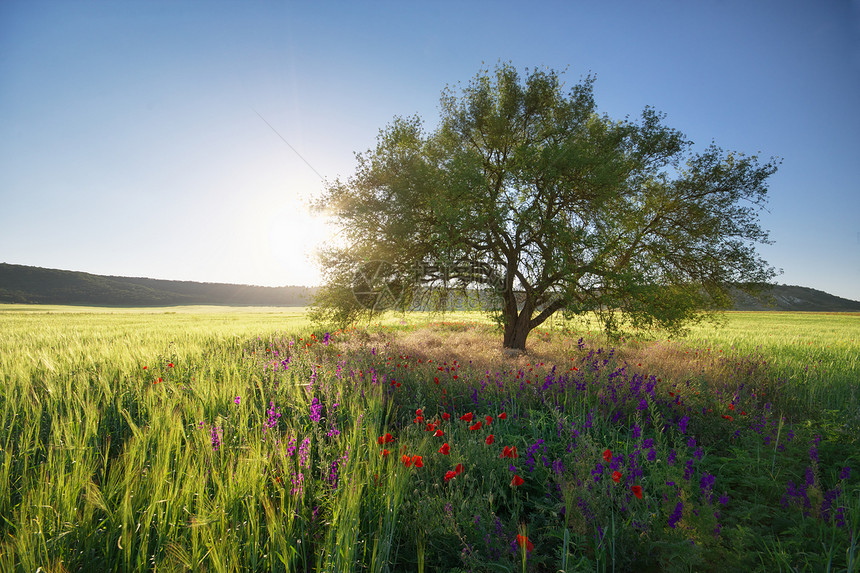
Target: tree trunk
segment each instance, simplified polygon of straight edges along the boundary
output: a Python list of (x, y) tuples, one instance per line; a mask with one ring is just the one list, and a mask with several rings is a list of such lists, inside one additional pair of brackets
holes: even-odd
[(515, 302), (513, 306), (513, 313), (510, 306), (507, 307), (505, 314), (505, 322), (503, 346), (505, 348), (525, 351), (526, 340), (531, 329), (530, 326), (532, 310), (528, 300), (524, 304), (522, 311), (516, 312), (517, 307)]

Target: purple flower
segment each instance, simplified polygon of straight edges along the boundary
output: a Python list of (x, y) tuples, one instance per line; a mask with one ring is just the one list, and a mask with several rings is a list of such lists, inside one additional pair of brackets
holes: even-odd
[(310, 413), (309, 415), (311, 422), (319, 422), (321, 417), (323, 407), (318, 398), (314, 397), (310, 409)]
[(683, 502), (679, 501), (675, 507), (673, 513), (669, 516), (668, 520), (668, 524), (670, 528), (675, 528), (678, 521), (682, 518), (683, 510)]
[(633, 436), (632, 434), (633, 439), (638, 439), (641, 435), (641, 429), (638, 425), (634, 424), (633, 431)]
[(700, 488), (702, 495), (710, 501), (712, 500), (712, 489), (715, 482), (715, 476), (705, 472), (700, 481)]
[(694, 463), (693, 457), (686, 462), (685, 471), (683, 477), (685, 480), (689, 481), (693, 475), (694, 471), (693, 465)]
[(210, 436), (212, 447), (214, 451), (218, 451), (220, 447), (222, 440), (222, 430), (220, 427), (212, 426), (210, 432)]
[(674, 464), (676, 460), (677, 453), (676, 453), (675, 449), (671, 449), (668, 456), (667, 460), (667, 464), (670, 466), (674, 465)]
[(310, 447), (310, 438), (306, 437), (300, 445), (299, 448), (299, 467), (307, 467), (309, 464), (308, 459)]
[(264, 425), (264, 432), (270, 429), (274, 429), (278, 425), (278, 421), (281, 416), (280, 409), (275, 406), (274, 402), (270, 402), (270, 406), (266, 413), (267, 413), (267, 419)]
[(233, 401), (234, 401), (235, 404), (238, 405), (240, 404), (241, 398), (240, 396), (236, 396)]
[(684, 415), (679, 422), (679, 428), (682, 433), (686, 433), (687, 427), (689, 420), (689, 416)]
[(850, 466), (845, 466), (842, 470), (839, 476), (839, 479), (844, 480), (845, 480), (849, 479), (850, 473)]

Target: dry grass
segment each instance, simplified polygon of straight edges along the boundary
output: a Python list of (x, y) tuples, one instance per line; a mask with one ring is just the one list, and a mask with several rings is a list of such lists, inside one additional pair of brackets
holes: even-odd
[(504, 349), (502, 332), (494, 326), (477, 324), (454, 326), (433, 324), (427, 327), (400, 334), (392, 344), (400, 353), (407, 354), (424, 360), (429, 359), (451, 361), (455, 360), (462, 365), (469, 365), (477, 370), (509, 370), (540, 362), (547, 364), (562, 364), (569, 360), (572, 352), (571, 348), (576, 348), (575, 341), (571, 342), (559, 334), (544, 335), (535, 332), (529, 337), (526, 353), (516, 353)]

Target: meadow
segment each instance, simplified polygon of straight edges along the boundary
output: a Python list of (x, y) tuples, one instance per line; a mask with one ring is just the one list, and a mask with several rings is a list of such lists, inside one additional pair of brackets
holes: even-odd
[(300, 311), (269, 308), (182, 307), (146, 310), (0, 305), (0, 571), (566, 571), (860, 571), (860, 315), (729, 312), (722, 327), (698, 326), (678, 340), (658, 333), (610, 342), (589, 321), (554, 322), (530, 335), (527, 355), (505, 356), (496, 328), (477, 313), (391, 316), (372, 324), (340, 329), (314, 327)]

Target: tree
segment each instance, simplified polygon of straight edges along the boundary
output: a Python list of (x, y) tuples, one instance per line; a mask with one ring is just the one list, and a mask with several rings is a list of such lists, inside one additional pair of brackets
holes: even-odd
[(509, 64), (499, 64), (494, 71), (483, 70), (464, 88), (443, 91), (439, 126), (429, 134), (418, 117), (397, 118), (379, 134), (376, 149), (357, 155), (358, 167), (352, 178), (331, 183), (317, 206), (330, 214), (341, 229), (341, 244), (325, 250), (320, 259), (328, 281), (316, 306), (317, 316), (346, 320), (387, 307), (411, 308), (429, 295), (442, 301), (453, 288), (495, 299), (494, 309), (504, 329), (504, 347), (524, 350), (528, 333), (559, 310), (568, 315), (596, 311), (609, 332), (623, 325), (675, 329), (730, 305), (729, 289), (764, 284), (776, 274), (755, 252), (755, 244), (769, 242), (757, 215), (766, 202), (768, 177), (777, 170), (776, 159), (760, 164), (757, 157), (725, 151), (713, 144), (697, 154), (682, 133), (663, 125), (664, 116), (647, 107), (637, 121), (612, 119), (596, 112), (592, 76), (583, 78), (565, 93), (558, 73), (551, 70), (526, 71), (524, 78)]

